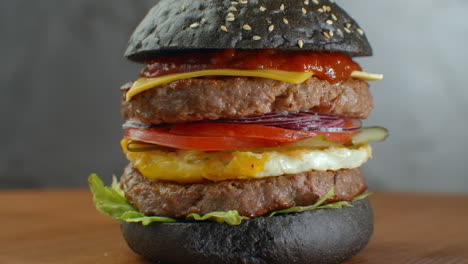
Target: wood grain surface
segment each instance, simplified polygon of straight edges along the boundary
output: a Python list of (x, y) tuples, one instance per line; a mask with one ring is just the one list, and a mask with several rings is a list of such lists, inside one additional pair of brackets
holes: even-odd
[[(90, 193), (85, 190), (64, 190), (62, 191), (17, 191), (0, 193), (0, 263), (16, 264), (21, 263), (33, 264), (52, 263), (132, 263), (143, 264), (147, 262), (135, 254), (127, 247), (120, 234), (118, 223), (94, 210)], [(347, 263), (351, 264), (366, 263), (450, 264), (455, 263), (468, 263), (468, 196), (412, 194), (379, 193), (370, 197), (375, 210), (376, 228), (372, 241), (366, 249)]]

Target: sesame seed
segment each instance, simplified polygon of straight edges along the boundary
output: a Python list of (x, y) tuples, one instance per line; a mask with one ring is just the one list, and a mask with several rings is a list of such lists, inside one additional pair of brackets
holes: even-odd
[(287, 18), (283, 18), (283, 22), (286, 24), (289, 24), (289, 22)]
[(309, 0), (305, 0), (304, 3), (305, 5), (309, 5)]
[(280, 10), (283, 11), (285, 10), (285, 6), (283, 3), (280, 7)]
[(194, 22), (196, 23), (192, 23), (190, 26), (190, 28), (197, 28), (201, 25), (200, 24), (199, 22)]
[(266, 21), (270, 24), (272, 24), (272, 21), (267, 19)]
[(329, 33), (325, 32), (322, 33), (325, 38), (330, 39), (330, 37)]
[(329, 34), (332, 38), (334, 36), (334, 32), (331, 30), (330, 29)]
[(344, 29), (346, 31), (344, 32), (351, 33), (351, 30), (345, 27)]
[(304, 44), (303, 40), (298, 40), (298, 46), (301, 48), (303, 48)]
[(225, 32), (228, 32), (228, 30), (226, 26), (225, 25), (221, 25), (220, 29)]
[(255, 40), (259, 40), (262, 38), (260, 36), (256, 35), (255, 36), (254, 35), (252, 39)]
[(307, 14), (307, 10), (304, 8), (302, 8), (302, 12), (303, 14)]
[(333, 0), (329, 0), (330, 3), (335, 3), (335, 1)]
[(325, 5), (321, 8), (326, 12), (327, 12), (331, 11), (331, 7), (326, 5)]
[(313, 2), (317, 5), (319, 5), (319, 1), (317, 0), (313, 0)]
[(364, 31), (360, 28), (357, 28), (357, 32), (361, 35), (364, 35)]
[(231, 5), (237, 5), (240, 4), (236, 1), (233, 1), (232, 0)]
[(248, 4), (248, 0), (240, 0), (239, 3), (244, 4)]
[(274, 30), (275, 26), (274, 25), (270, 25), (268, 29), (270, 33), (271, 32)]
[(252, 30), (251, 26), (248, 24), (244, 24), (243, 27), (244, 30), (248, 30), (248, 31)]
[(334, 24), (333, 23), (333, 21), (329, 19), (325, 21), (327, 22), (326, 23), (330, 25)]
[(337, 21), (338, 19), (336, 15), (335, 14), (331, 14), (331, 16), (333, 19), (333, 20)]
[(230, 9), (228, 10), (232, 11), (237, 12), (238, 10), (236, 7), (232, 6), (228, 8)]
[(266, 7), (262, 6), (261, 5), (259, 9), (261, 9), (259, 10), (263, 12), (266, 11)]
[(346, 27), (349, 28), (351, 28), (352, 24), (350, 23), (346, 23)]
[(203, 17), (200, 21), (200, 23), (202, 23), (206, 22), (206, 19), (204, 18)]
[(229, 13), (226, 18), (227, 21), (234, 21), (235, 19), (235, 15), (233, 13)]
[(320, 13), (323, 13), (325, 11), (321, 8), (320, 7), (317, 11)]
[(186, 6), (184, 5), (181, 6), (181, 11), (185, 11), (186, 10)]
[(342, 36), (344, 35), (342, 30), (341, 29), (337, 29), (338, 34)]

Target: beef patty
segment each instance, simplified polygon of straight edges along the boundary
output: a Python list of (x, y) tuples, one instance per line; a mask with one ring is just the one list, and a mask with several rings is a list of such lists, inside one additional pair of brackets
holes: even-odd
[(256, 180), (233, 180), (217, 182), (190, 184), (180, 184), (147, 179), (143, 176), (130, 163), (124, 171), (121, 181), (127, 200), (141, 212), (148, 215), (175, 217), (184, 217), (191, 213), (205, 214), (217, 211), (237, 210), (241, 216), (254, 217), (263, 215), (271, 211), (290, 208), (296, 206), (312, 205), (322, 197), (328, 193), (331, 188), (335, 187), (335, 196), (326, 202), (349, 200), (365, 191), (367, 187), (359, 169), (348, 169), (337, 171), (312, 171), (296, 174)]
[(137, 121), (146, 124), (174, 123), (207, 120), (214, 120), (222, 118), (235, 118), (284, 111), (292, 112), (303, 111), (312, 111), (324, 114), (335, 115), (352, 118), (366, 118), (369, 114), (373, 107), (372, 99), (367, 82), (352, 79), (334, 84), (313, 77), (301, 84), (293, 84), (269, 79), (240, 77), (225, 77), (223, 78), (195, 78), (177, 81), (145, 91), (132, 98), (129, 102), (125, 102), (125, 95), (130, 85), (122, 87), (123, 94), (122, 101), (122, 115), (124, 119)]

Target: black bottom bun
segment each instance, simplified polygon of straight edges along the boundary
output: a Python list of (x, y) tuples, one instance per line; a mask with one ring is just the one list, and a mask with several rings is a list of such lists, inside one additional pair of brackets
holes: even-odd
[(121, 229), (125, 239), (132, 250), (150, 260), (160, 263), (190, 263), (194, 264), (201, 263), (205, 264), (216, 263), (230, 264), (239, 263), (266, 263), (339, 263), (352, 257), (365, 247), (369, 240), (373, 231), (373, 214), (368, 198), (353, 203), (354, 207), (347, 207), (340, 209), (324, 209), (295, 214), (277, 216), (270, 218), (259, 218), (248, 220), (237, 226), (206, 222), (157, 223), (146, 226), (136, 223), (121, 223)]

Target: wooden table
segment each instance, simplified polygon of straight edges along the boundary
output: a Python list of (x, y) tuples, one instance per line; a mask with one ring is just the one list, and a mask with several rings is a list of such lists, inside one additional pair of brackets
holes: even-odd
[[(120, 234), (118, 223), (94, 210), (90, 193), (85, 190), (68, 190), (66, 191), (24, 191), (0, 192), (0, 263), (16, 264), (21, 263), (33, 264), (48, 263), (148, 263), (128, 249)], [(381, 193), (372, 195), (371, 199), (375, 210), (376, 228), (372, 241), (366, 249), (347, 263), (351, 264), (364, 263), (406, 263), (410, 264), (459, 263), (468, 263), (468, 196), (395, 194), (391, 193)]]

